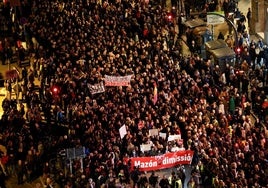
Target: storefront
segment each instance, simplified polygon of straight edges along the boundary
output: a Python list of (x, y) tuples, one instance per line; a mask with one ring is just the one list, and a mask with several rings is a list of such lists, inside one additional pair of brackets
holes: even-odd
[[(257, 33), (261, 38), (265, 38), (266, 43), (268, 43), (268, 27), (267, 23), (268, 11), (268, 0), (251, 0), (252, 10), (252, 16), (251, 27), (250, 25), (252, 34), (255, 33)], [(265, 36), (266, 34), (266, 38)]]

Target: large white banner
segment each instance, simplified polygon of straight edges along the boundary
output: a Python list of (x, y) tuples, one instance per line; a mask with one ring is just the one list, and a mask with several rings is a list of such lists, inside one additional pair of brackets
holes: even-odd
[(124, 76), (113, 76), (105, 75), (104, 79), (105, 81), (105, 86), (129, 86), (130, 84), (130, 82), (132, 75)]
[(93, 94), (101, 93), (105, 92), (105, 88), (103, 82), (100, 82), (100, 83), (92, 85), (90, 84), (88, 84), (89, 89), (92, 95)]

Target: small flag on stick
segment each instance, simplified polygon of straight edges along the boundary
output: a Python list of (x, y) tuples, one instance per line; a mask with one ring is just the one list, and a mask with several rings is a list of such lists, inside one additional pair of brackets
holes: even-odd
[(158, 84), (154, 83), (154, 96), (153, 100), (154, 106), (156, 103), (158, 98), (158, 94), (157, 85)]

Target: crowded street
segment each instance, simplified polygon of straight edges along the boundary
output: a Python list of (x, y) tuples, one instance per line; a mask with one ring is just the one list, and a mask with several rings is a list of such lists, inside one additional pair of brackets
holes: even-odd
[[(268, 187), (268, 89), (267, 84), (268, 62), (268, 47), (261, 37), (250, 30), (251, 4), (249, 0), (199, 1), (145, 1), (116, 0), (108, 1), (83, 0), (65, 1), (28, 0), (26, 1), (3, 1), (1, 9), (0, 42), (0, 160), (0, 188), (54, 187), (65, 188), (134, 187), (141, 188), (154, 187), (203, 188)], [(219, 49), (211, 44), (221, 45)]]

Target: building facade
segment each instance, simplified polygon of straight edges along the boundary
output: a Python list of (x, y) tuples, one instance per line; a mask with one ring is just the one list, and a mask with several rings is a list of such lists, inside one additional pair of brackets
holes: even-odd
[(252, 15), (251, 30), (254, 33), (258, 34), (260, 37), (265, 39), (266, 43), (268, 43), (268, 33), (267, 35), (268, 29), (268, 0), (251, 0), (252, 11)]

